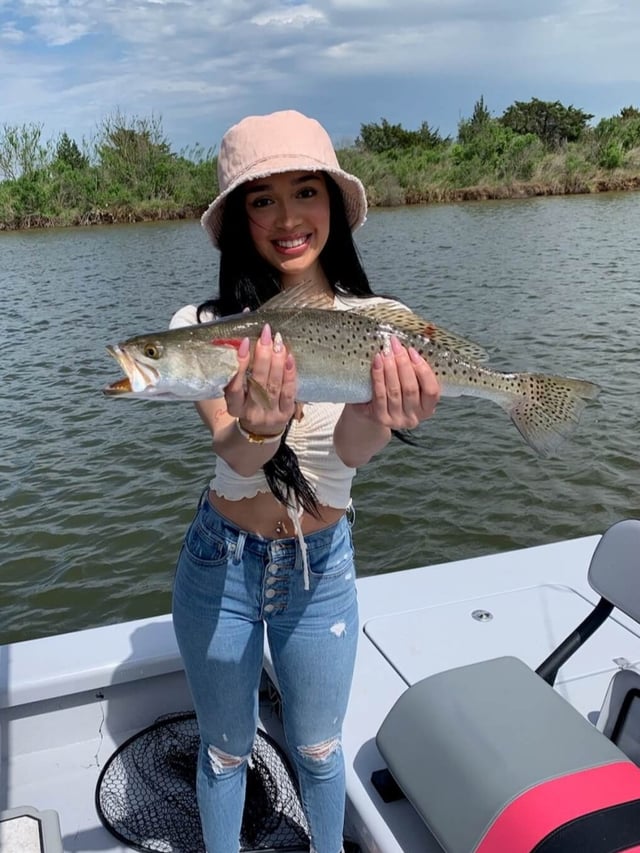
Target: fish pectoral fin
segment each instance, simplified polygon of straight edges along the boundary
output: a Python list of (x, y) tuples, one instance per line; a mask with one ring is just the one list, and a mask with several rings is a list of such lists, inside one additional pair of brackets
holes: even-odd
[(248, 393), (252, 396), (255, 401), (261, 405), (264, 409), (269, 410), (273, 409), (274, 405), (269, 395), (267, 390), (263, 385), (253, 378), (252, 374), (248, 373), (246, 375), (246, 380)]
[(410, 336), (417, 335), (427, 338), (437, 344), (440, 348), (454, 352), (460, 359), (476, 362), (486, 362), (489, 358), (487, 351), (479, 345), (456, 333), (438, 326), (416, 314), (406, 307), (399, 303), (388, 302), (371, 305), (357, 306), (350, 310), (368, 317), (377, 323), (387, 325)]

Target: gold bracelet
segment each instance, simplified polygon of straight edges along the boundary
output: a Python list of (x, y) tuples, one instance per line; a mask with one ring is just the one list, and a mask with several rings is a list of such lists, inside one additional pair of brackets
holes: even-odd
[(249, 443), (260, 444), (267, 444), (279, 442), (284, 434), (284, 429), (276, 434), (259, 434), (246, 430), (242, 427), (238, 417), (235, 420), (236, 427), (238, 431)]

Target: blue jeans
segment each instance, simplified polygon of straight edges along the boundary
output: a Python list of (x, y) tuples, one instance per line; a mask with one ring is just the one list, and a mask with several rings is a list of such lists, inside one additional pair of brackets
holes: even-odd
[(340, 735), (351, 684), (358, 633), (358, 618), (351, 530), (346, 519), (307, 537), (310, 588), (305, 591), (300, 549), (296, 539), (269, 539), (241, 530), (219, 514), (204, 496), (184, 541), (177, 565), (173, 601), (174, 627), (194, 702), (202, 742), (197, 771), (197, 794), (207, 853), (238, 853), (246, 783), (246, 763), (251, 752), (258, 719), (258, 693), (263, 657), (265, 626), (281, 696), (285, 736), (297, 775), (314, 853), (338, 853), (342, 848), (345, 795), (345, 777)]

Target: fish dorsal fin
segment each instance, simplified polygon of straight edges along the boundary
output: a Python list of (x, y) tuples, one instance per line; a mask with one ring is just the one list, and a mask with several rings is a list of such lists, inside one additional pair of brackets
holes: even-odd
[(323, 289), (319, 292), (317, 284), (311, 281), (304, 281), (298, 285), (282, 291), (261, 305), (257, 310), (291, 309), (292, 310), (305, 308), (324, 309), (334, 309), (334, 298), (331, 292)]
[(390, 301), (376, 304), (366, 304), (349, 309), (364, 315), (378, 323), (394, 327), (405, 334), (422, 336), (432, 341), (441, 348), (455, 353), (466, 360), (477, 362), (483, 362), (488, 360), (489, 356), (486, 350), (479, 345), (455, 333), (440, 327), (429, 321), (417, 315), (401, 304)]
[[(455, 333), (440, 327), (414, 313), (402, 304), (390, 300), (374, 304), (364, 300), (363, 305), (351, 304), (348, 310), (365, 316), (377, 323), (391, 326), (408, 335), (419, 335), (431, 340), (443, 349), (454, 352), (465, 359), (477, 362), (487, 361), (489, 357), (485, 349), (479, 345)], [(318, 291), (316, 283), (309, 281), (304, 281), (294, 287), (282, 291), (261, 305), (256, 311), (279, 309), (298, 310), (306, 308), (330, 310), (334, 308), (334, 297), (332, 293), (325, 290)]]

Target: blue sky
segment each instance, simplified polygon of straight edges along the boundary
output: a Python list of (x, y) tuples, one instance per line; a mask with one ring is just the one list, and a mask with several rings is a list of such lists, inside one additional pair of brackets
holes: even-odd
[(54, 138), (65, 129), (75, 140), (91, 139), (102, 120), (118, 111), (128, 116), (157, 117), (175, 152), (199, 143), (206, 148), (217, 144), (225, 128), (247, 114), (295, 107), (321, 120), (337, 144), (355, 139), (362, 123), (386, 119), (414, 130), (425, 120), (444, 135), (455, 134), (459, 119), (470, 115), (479, 96), (496, 116), (516, 100), (560, 100), (600, 117), (613, 115), (626, 105), (640, 106), (640, 3), (636, 0), (413, 0), (217, 0), (0, 0), (0, 124), (43, 123), (43, 137)]

